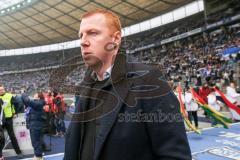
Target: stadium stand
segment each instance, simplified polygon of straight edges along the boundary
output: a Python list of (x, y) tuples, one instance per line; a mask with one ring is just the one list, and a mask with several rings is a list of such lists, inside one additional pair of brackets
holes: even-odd
[[(203, 78), (209, 77), (209, 75), (216, 76), (219, 78), (222, 77), (225, 72), (230, 70), (234, 71), (234, 67), (229, 61), (237, 62), (239, 57), (227, 59), (222, 57), (222, 55), (217, 53), (229, 47), (239, 46), (239, 27), (232, 28), (223, 26), (217, 31), (212, 31), (206, 32), (177, 41), (157, 47), (153, 47), (143, 51), (138, 51), (130, 55), (132, 60), (149, 64), (153, 63), (159, 65), (166, 74), (166, 78), (169, 80), (176, 80), (180, 77), (185, 79), (186, 75), (192, 78), (196, 77), (196, 71), (200, 70)], [(49, 67), (59, 66), (72, 57), (80, 55), (80, 49), (78, 48), (61, 51), (58, 51), (46, 53), (42, 53), (31, 55), (12, 56), (2, 57), (0, 61), (1, 70), (6, 72), (2, 74), (8, 73), (8, 76), (3, 76), (1, 79), (2, 82), (7, 82), (7, 88), (15, 92), (19, 91), (21, 87), (27, 86), (32, 89), (48, 89), (48, 83), (49, 75), (52, 71)], [(145, 33), (144, 32), (130, 37), (125, 37), (126, 41), (131, 42), (131, 46), (127, 49), (134, 49), (155, 42), (189, 31), (198, 27), (204, 27), (203, 20), (203, 14), (202, 12), (186, 19), (178, 21), (170, 26), (170, 24)], [(66, 79), (67, 84), (79, 84), (80, 82), (77, 77), (82, 77), (82, 70), (76, 72), (72, 72)], [(35, 68), (42, 68), (41, 71), (37, 71), (32, 73), (16, 73), (12, 74), (5, 71), (27, 71), (27, 69), (33, 69)], [(13, 75), (15, 75), (13, 81), (9, 83), (8, 78)], [(187, 70), (188, 66), (192, 66), (191, 70)], [(207, 69), (212, 68), (207, 73), (203, 72), (209, 70)], [(231, 81), (233, 75), (230, 73)], [(177, 26), (181, 26), (182, 27), (174, 28)], [(158, 36), (162, 34), (162, 38)], [(48, 67), (44, 72), (44, 68)]]

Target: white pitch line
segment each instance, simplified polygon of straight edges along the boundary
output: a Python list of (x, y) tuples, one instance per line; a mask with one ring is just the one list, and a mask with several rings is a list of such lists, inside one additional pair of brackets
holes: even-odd
[[(43, 156), (44, 158), (48, 158), (60, 156), (64, 155), (64, 153), (59, 153), (55, 154)], [(33, 158), (26, 158), (24, 159), (20, 159), (23, 160), (33, 160)]]
[[(201, 131), (209, 130), (212, 129), (218, 129), (214, 127), (208, 127), (206, 128), (202, 128)], [(237, 123), (228, 124), (231, 126), (240, 124), (240, 122), (235, 122)], [(191, 131), (187, 132), (187, 135), (189, 133), (193, 133), (195, 131)], [(223, 127), (218, 127), (221, 128)]]

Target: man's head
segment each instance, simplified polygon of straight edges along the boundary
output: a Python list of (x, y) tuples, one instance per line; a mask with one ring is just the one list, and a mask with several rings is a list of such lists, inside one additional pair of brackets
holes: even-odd
[(26, 92), (26, 90), (23, 86), (20, 91), (20, 94), (22, 94)]
[(52, 92), (49, 88), (47, 91), (48, 96), (51, 96), (52, 94)]
[(86, 65), (90, 67), (100, 68), (105, 66), (109, 66), (116, 55), (118, 51), (119, 46), (121, 42), (121, 25), (119, 17), (115, 14), (110, 11), (104, 10), (93, 10), (95, 11), (88, 12), (83, 15), (82, 18), (80, 25), (79, 36), (80, 37), (81, 49), (82, 55)]
[(191, 92), (191, 88), (188, 86), (184, 89), (188, 92)]
[(5, 90), (4, 86), (0, 84), (0, 96), (4, 95), (5, 94)]
[(53, 90), (53, 97), (56, 97), (57, 96), (59, 92), (57, 90)]
[(206, 82), (205, 83), (204, 82), (202, 86), (204, 87), (202, 88), (207, 88), (208, 87), (208, 83)]
[(230, 85), (230, 87), (235, 88), (235, 83), (231, 82)]
[(42, 92), (38, 92), (34, 94), (33, 99), (39, 99), (44, 100), (44, 94)]

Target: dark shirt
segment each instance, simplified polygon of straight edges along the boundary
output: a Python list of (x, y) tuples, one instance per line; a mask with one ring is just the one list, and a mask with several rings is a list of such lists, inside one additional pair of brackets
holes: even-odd
[(3, 105), (3, 101), (0, 97), (0, 106), (2, 106)]
[(44, 104), (45, 106), (45, 101), (42, 99), (30, 99), (26, 94), (22, 94), (22, 97), (24, 105), (28, 107), (30, 110), (26, 120), (28, 125), (29, 129), (42, 130), (44, 122), (43, 115), (44, 111), (43, 110)]
[(21, 95), (17, 95), (16, 94), (15, 99), (12, 103), (14, 104), (16, 113), (24, 113), (24, 104), (22, 98), (22, 96)]
[[(95, 147), (95, 141), (97, 136), (99, 132), (100, 125), (100, 120), (98, 119), (92, 119), (91, 121), (85, 122), (84, 128), (85, 127), (84, 137), (82, 151), (80, 151), (81, 160), (93, 160), (94, 151)], [(105, 79), (107, 80), (99, 81), (95, 81), (95, 82), (92, 87), (94, 89), (100, 90), (104, 90), (111, 91), (112, 89), (110, 81), (110, 79)], [(94, 100), (93, 97), (101, 99), (101, 95), (98, 90), (95, 94), (95, 91), (92, 91), (90, 95), (91, 98), (89, 98), (88, 107), (86, 110), (89, 110), (95, 108), (100, 102), (100, 100)], [(97, 116), (91, 115), (94, 117), (96, 117)], [(94, 113), (95, 115), (98, 113)], [(97, 96), (94, 95), (98, 94), (97, 95)]]

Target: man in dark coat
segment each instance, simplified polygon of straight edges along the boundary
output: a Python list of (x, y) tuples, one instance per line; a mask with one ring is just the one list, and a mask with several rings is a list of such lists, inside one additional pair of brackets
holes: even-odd
[(42, 160), (43, 152), (42, 150), (43, 140), (42, 141), (43, 134), (42, 132), (44, 123), (43, 114), (44, 113), (43, 108), (45, 104), (44, 96), (42, 92), (37, 92), (39, 93), (35, 93), (33, 99), (30, 99), (24, 92), (22, 95), (23, 102), (27, 107), (26, 120), (28, 128), (30, 131), (30, 136), (33, 148), (34, 148), (34, 160)]
[(121, 29), (119, 17), (110, 11), (102, 10), (95, 11), (86, 13), (83, 17), (81, 22), (79, 34), (81, 42), (81, 50), (84, 62), (88, 68), (84, 79), (79, 89), (81, 98), (72, 119), (66, 135), (65, 154), (64, 160), (161, 160), (191, 160), (191, 154), (182, 118), (179, 109), (179, 104), (177, 99), (171, 90), (167, 82), (164, 81), (162, 76), (158, 69), (145, 65), (137, 63), (127, 63), (125, 56), (119, 52), (119, 48), (121, 41)]

